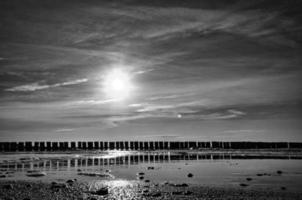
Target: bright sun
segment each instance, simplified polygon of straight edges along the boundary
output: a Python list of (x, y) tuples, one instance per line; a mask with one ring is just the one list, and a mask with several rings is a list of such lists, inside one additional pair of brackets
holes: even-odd
[(133, 86), (131, 82), (131, 77), (129, 73), (121, 69), (117, 68), (110, 71), (105, 75), (103, 85), (104, 93), (105, 93), (107, 97), (115, 99), (122, 100), (128, 98), (130, 94), (133, 89)]

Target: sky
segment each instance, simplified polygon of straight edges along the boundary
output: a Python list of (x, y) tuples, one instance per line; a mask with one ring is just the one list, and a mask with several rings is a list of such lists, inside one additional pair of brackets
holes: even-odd
[[(252, 1), (236, 0), (108, 0), (1, 0), (0, 5), (0, 141), (49, 140), (158, 140), (279, 141), (302, 141), (302, 96), (301, 91), (302, 65), (302, 47), (301, 0), (256, 0)], [(117, 78), (118, 85), (112, 83)], [(121, 75), (114, 75), (117, 70)]]

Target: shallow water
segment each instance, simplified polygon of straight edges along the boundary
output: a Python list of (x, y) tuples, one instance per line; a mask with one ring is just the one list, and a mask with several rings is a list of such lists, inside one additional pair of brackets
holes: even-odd
[[(302, 160), (300, 156), (287, 155), (283, 153), (273, 154), (269, 154), (251, 153), (247, 154), (238, 152), (234, 153), (208, 152), (141, 152), (119, 151), (110, 151), (106, 152), (87, 152), (65, 153), (54, 153), (32, 154), (25, 153), (15, 154), (1, 154), (0, 165), (1, 174), (6, 176), (0, 180), (37, 180), (48, 181), (74, 179), (90, 182), (107, 179), (124, 180), (138, 180), (143, 181), (148, 180), (155, 183), (160, 183), (167, 181), (174, 183), (184, 183), (191, 184), (238, 187), (240, 183), (245, 183), (250, 188), (262, 188), (279, 189), (284, 186), (289, 190), (299, 190), (302, 185)], [(46, 172), (47, 176), (35, 177), (27, 177), (28, 170), (36, 170)], [(116, 178), (93, 176), (93, 173), (106, 173), (108, 172)], [(142, 171), (144, 174), (140, 180), (137, 174)], [(90, 173), (91, 176), (79, 175), (79, 173)], [(190, 173), (194, 174), (191, 178), (187, 176)], [(248, 182), (247, 178), (252, 178)]]

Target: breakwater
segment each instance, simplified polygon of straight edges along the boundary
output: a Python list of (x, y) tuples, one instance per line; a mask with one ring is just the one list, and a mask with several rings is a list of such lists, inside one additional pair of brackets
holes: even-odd
[(302, 149), (302, 142), (246, 142), (242, 141), (230, 142), (208, 141), (204, 142), (200, 141), (97, 141), (57, 142), (44, 141), (34, 142), (29, 141), (27, 142), (0, 142), (0, 152), (19, 152), (42, 151), (60, 151), (83, 150), (142, 150), (146, 151), (159, 150), (179, 150), (202, 149)]

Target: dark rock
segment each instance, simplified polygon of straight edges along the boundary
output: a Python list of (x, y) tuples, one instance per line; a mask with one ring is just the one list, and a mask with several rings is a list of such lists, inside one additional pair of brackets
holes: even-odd
[(67, 188), (67, 185), (64, 183), (60, 183), (52, 182), (51, 189), (58, 189)]
[(33, 186), (31, 184), (27, 184), (26, 186), (27, 188), (31, 188)]
[(168, 181), (164, 181), (163, 184), (164, 185), (168, 185), (170, 183)]
[(22, 200), (32, 200), (29, 198), (25, 198)]
[(0, 178), (5, 178), (6, 176), (2, 174), (1, 173)]
[(180, 184), (171, 184), (171, 186), (178, 187), (188, 187), (188, 184), (184, 183)]
[(241, 183), (240, 186), (243, 187), (247, 187), (248, 185), (249, 184)]
[(147, 183), (149, 183), (151, 181), (147, 179), (147, 180), (144, 181)]
[(150, 166), (146, 168), (149, 170), (154, 170), (156, 168), (152, 166)]
[(187, 176), (190, 178), (194, 177), (193, 176), (192, 172), (191, 174), (190, 172)]
[(182, 195), (182, 192), (180, 191), (172, 191), (172, 193), (170, 194), (175, 195)]
[(194, 193), (191, 191), (186, 191), (182, 194), (186, 195), (190, 195)]
[(74, 182), (74, 180), (67, 180), (66, 183), (70, 185), (72, 185)]
[(281, 186), (281, 190), (286, 190), (287, 188), (283, 186), (282, 188)]
[(46, 176), (47, 175), (46, 172), (37, 171), (33, 170), (33, 171), (28, 172), (26, 175), (30, 177), (37, 177)]
[(151, 196), (154, 197), (160, 197), (161, 195), (161, 193), (159, 192), (154, 192), (156, 193), (152, 193)]
[(3, 185), (3, 189), (5, 189), (10, 190), (14, 188), (12, 184), (7, 184), (9, 185)]
[(110, 194), (109, 193), (109, 191), (107, 187), (103, 187), (105, 188), (102, 188), (96, 191), (95, 194), (98, 195), (102, 196)]
[(253, 178), (248, 178), (250, 177), (246, 178), (247, 181), (251, 181), (252, 179)]
[(149, 190), (148, 189), (144, 189), (142, 192), (146, 194), (147, 193), (149, 193)]
[(255, 174), (258, 176), (263, 176), (265, 174), (257, 173), (259, 174)]
[(278, 169), (277, 174), (279, 174), (279, 175), (283, 173), (280, 169), (279, 171)]

